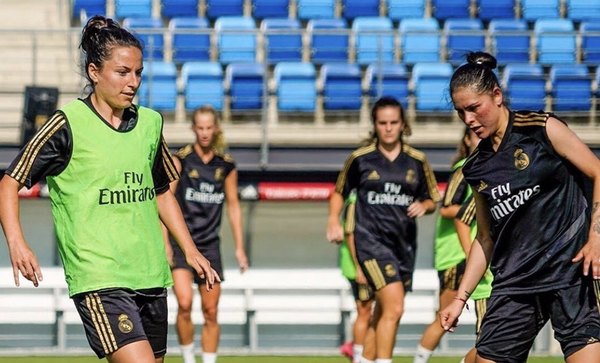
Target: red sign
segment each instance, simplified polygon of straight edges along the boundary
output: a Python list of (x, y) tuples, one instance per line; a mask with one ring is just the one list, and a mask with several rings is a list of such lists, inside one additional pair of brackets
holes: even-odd
[(304, 183), (300, 182), (296, 183), (276, 182), (262, 182), (258, 184), (259, 199), (264, 200), (328, 200), (334, 188), (334, 183)]

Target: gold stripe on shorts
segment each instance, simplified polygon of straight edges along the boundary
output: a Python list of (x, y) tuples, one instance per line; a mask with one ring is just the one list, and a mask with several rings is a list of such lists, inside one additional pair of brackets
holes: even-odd
[(364, 262), (365, 267), (375, 286), (376, 290), (383, 288), (386, 284), (384, 276), (376, 260), (372, 259)]
[(457, 281), (457, 274), (458, 270), (456, 265), (444, 271), (444, 281), (445, 289), (450, 290), (457, 290), (458, 286)]
[(86, 305), (90, 312), (91, 317), (101, 343), (106, 354), (110, 354), (118, 349), (110, 324), (103, 307), (101, 299), (97, 293), (93, 293), (85, 295)]
[(489, 299), (483, 298), (485, 299), (481, 299), (475, 300), (476, 323), (476, 334), (480, 334), (479, 333), (481, 329), (482, 321), (486, 312), (487, 308), (487, 300)]
[(600, 314), (600, 280), (594, 279), (593, 282), (593, 287), (596, 298), (596, 301), (599, 312)]

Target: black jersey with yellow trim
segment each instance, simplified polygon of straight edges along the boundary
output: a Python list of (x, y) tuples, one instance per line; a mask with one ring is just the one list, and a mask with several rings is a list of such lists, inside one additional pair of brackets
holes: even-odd
[(469, 184), (487, 201), (490, 217), (490, 232), (495, 244), (490, 268), (495, 276), (493, 288), (495, 293), (505, 294), (548, 291), (575, 284), (579, 281), (580, 267), (570, 262), (586, 240), (589, 226), (589, 213), (583, 187), (583, 174), (555, 151), (546, 133), (546, 123), (549, 117), (556, 117), (548, 112), (510, 112), (509, 124), (499, 147), (495, 152), (489, 138), (482, 140), (462, 169)]
[(335, 189), (345, 197), (355, 188), (357, 195), (354, 236), (359, 260), (364, 261), (372, 258), (387, 259), (393, 258), (399, 261), (399, 265), (403, 272), (413, 272), (416, 249), (416, 220), (406, 215), (407, 208), (412, 202), (430, 199), (437, 203), (440, 199), (436, 180), (424, 153), (403, 143), (402, 151), (395, 160), (388, 160), (378, 149), (374, 143), (357, 149), (350, 155), (338, 177)]

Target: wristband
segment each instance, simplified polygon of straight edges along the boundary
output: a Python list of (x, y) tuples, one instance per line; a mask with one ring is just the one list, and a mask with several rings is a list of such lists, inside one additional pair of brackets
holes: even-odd
[(455, 300), (459, 300), (459, 301), (463, 302), (463, 303), (467, 310), (469, 310), (469, 307), (467, 303), (467, 299), (458, 297), (459, 296), (454, 297)]

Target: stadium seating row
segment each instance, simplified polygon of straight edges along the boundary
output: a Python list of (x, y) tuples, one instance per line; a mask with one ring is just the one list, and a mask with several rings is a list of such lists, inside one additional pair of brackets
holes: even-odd
[[(249, 0), (249, 11), (245, 11), (244, 0), (161, 0), (159, 12), (162, 18), (203, 15), (213, 20), (221, 16), (238, 16), (245, 15), (260, 19), (271, 17), (290, 17), (295, 14), (300, 20), (340, 17), (351, 20), (359, 16), (387, 16), (396, 21), (406, 18), (423, 17), (428, 14), (440, 20), (471, 17), (483, 20), (521, 18), (531, 22), (541, 18), (569, 18), (575, 21), (594, 20), (600, 19), (600, 0), (594, 0), (293, 0)], [(128, 17), (150, 17), (153, 12), (153, 0), (113, 0), (114, 4), (114, 16), (120, 19)], [(77, 18), (83, 10), (88, 14), (107, 14), (107, 0), (74, 0), (72, 14)]]
[[(186, 62), (179, 73), (174, 63), (154, 62), (145, 64), (142, 86), (138, 92), (140, 104), (164, 111), (175, 111), (178, 95), (184, 95), (186, 111), (207, 103), (220, 110), (224, 107), (225, 96), (229, 97), (229, 109), (234, 110), (261, 110), (266, 95), (276, 96), (278, 110), (283, 112), (290, 111), (314, 112), (321, 95), (323, 110), (357, 110), (361, 108), (363, 96), (378, 97), (385, 95), (396, 96), (407, 108), (412, 99), (415, 111), (451, 111), (447, 92), (449, 81), (454, 69), (452, 64), (429, 62), (415, 64), (410, 71), (404, 64), (370, 64), (363, 73), (357, 64), (343, 63), (325, 63), (318, 72), (313, 63), (303, 62), (282, 62), (275, 65), (272, 77), (264, 65), (257, 63), (232, 63), (226, 66), (224, 71), (218, 62)], [(587, 66), (580, 64), (554, 65), (547, 74), (541, 64), (511, 63), (503, 68), (500, 78), (513, 109), (551, 109), (555, 111), (588, 112), (594, 107), (592, 100), (597, 95), (600, 72), (590, 73)]]
[(389, 17), (356, 17), (350, 29), (344, 19), (317, 19), (309, 21), (305, 28), (297, 19), (283, 18), (264, 18), (257, 29), (253, 18), (225, 16), (217, 19), (213, 28), (203, 17), (183, 18), (171, 18), (166, 28), (159, 18), (126, 18), (123, 23), (138, 35), (145, 45), (145, 59), (162, 60), (171, 60), (178, 64), (190, 61), (216, 60), (225, 65), (234, 62), (254, 62), (261, 58), (263, 62), (272, 64), (283, 61), (296, 61), (309, 60), (316, 64), (331, 62), (354, 62), (365, 66), (373, 62), (398, 62), (408, 64), (447, 61), (454, 65), (464, 62), (464, 53), (474, 50), (486, 50), (495, 55), (501, 65), (513, 62), (531, 62), (546, 65), (569, 63), (582, 63), (594, 66), (600, 62), (600, 22), (583, 22), (576, 28), (571, 19), (540, 19), (534, 22), (532, 30), (524, 20), (494, 19), (485, 27), (480, 19), (448, 19), (441, 28), (435, 18), (413, 18), (402, 20), (396, 29)]

